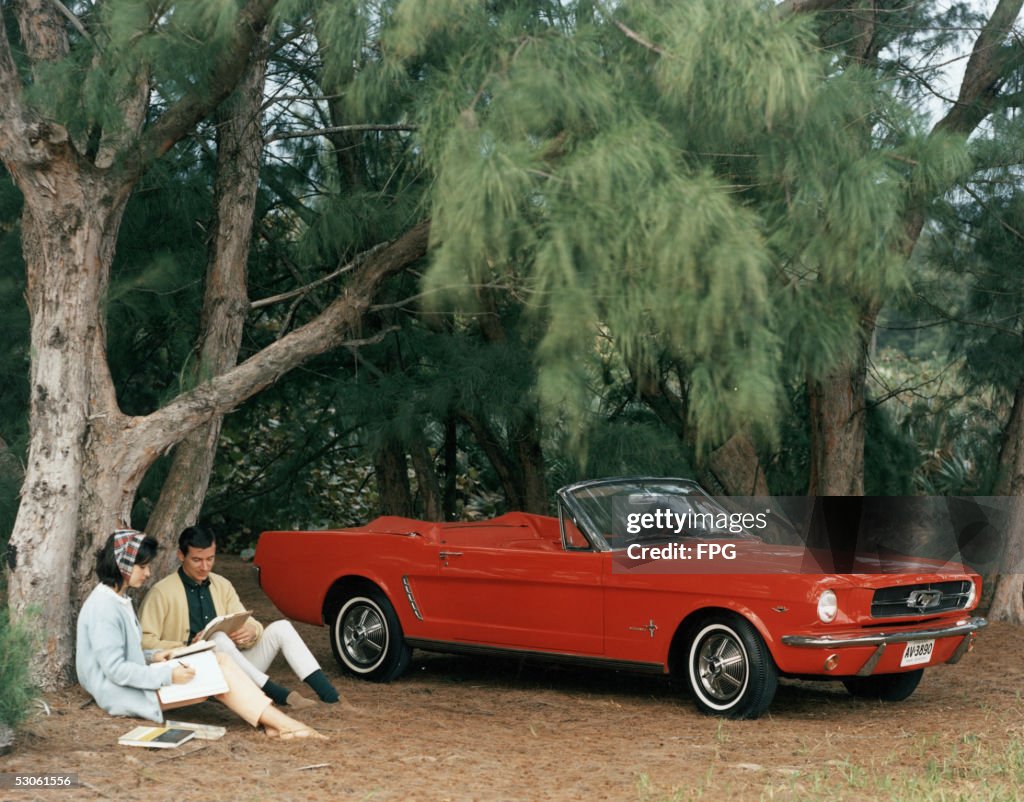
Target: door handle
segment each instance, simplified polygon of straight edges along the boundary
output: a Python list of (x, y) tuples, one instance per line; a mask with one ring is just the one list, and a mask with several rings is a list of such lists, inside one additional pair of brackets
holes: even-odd
[(441, 551), (439, 553), (439, 559), (444, 560), (453, 557), (459, 557), (463, 556), (463, 552)]

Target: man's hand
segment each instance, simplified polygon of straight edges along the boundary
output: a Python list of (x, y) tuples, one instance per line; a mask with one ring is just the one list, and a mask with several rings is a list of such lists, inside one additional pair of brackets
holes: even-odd
[(239, 649), (244, 649), (250, 647), (255, 644), (258, 638), (258, 632), (251, 618), (241, 627), (228, 635)]
[(164, 662), (170, 659), (170, 650), (162, 650), (154, 653), (151, 659), (151, 662)]

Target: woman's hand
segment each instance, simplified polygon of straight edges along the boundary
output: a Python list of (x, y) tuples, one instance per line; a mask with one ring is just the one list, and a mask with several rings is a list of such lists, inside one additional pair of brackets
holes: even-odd
[(178, 665), (173, 669), (172, 676), (172, 682), (175, 684), (184, 684), (190, 682), (196, 675), (195, 669), (182, 663)]
[(164, 662), (170, 659), (170, 650), (161, 650), (156, 652), (152, 655), (151, 662)]

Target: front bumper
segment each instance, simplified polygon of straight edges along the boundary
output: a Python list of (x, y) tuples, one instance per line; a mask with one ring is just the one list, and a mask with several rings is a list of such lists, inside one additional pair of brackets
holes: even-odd
[(822, 635), (818, 636), (786, 635), (780, 639), (785, 646), (800, 648), (829, 649), (837, 648), (875, 646), (876, 648), (857, 673), (858, 676), (870, 676), (884, 653), (887, 645), (895, 643), (906, 643), (912, 641), (964, 636), (959, 646), (945, 662), (956, 664), (973, 641), (974, 633), (988, 625), (986, 618), (974, 616), (968, 619), (963, 619), (951, 625), (921, 629), (912, 629), (852, 635)]

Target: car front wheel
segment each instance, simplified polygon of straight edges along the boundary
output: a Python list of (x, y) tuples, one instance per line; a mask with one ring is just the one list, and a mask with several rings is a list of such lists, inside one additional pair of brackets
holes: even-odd
[(705, 619), (694, 626), (687, 650), (687, 680), (698, 708), (706, 714), (724, 716), (735, 719), (753, 719), (761, 715), (772, 702), (778, 685), (778, 671), (767, 647), (757, 630), (747, 620), (735, 615), (717, 615)]
[(917, 687), (924, 673), (924, 669), (919, 669), (908, 672), (846, 679), (842, 683), (853, 697), (873, 699), (890, 702), (898, 702), (907, 699)]
[(370, 591), (350, 596), (337, 610), (331, 622), (331, 644), (335, 657), (344, 670), (360, 678), (377, 682), (388, 682), (400, 676), (408, 666), (412, 649), (405, 643), (401, 625), (390, 602), (380, 592)]

